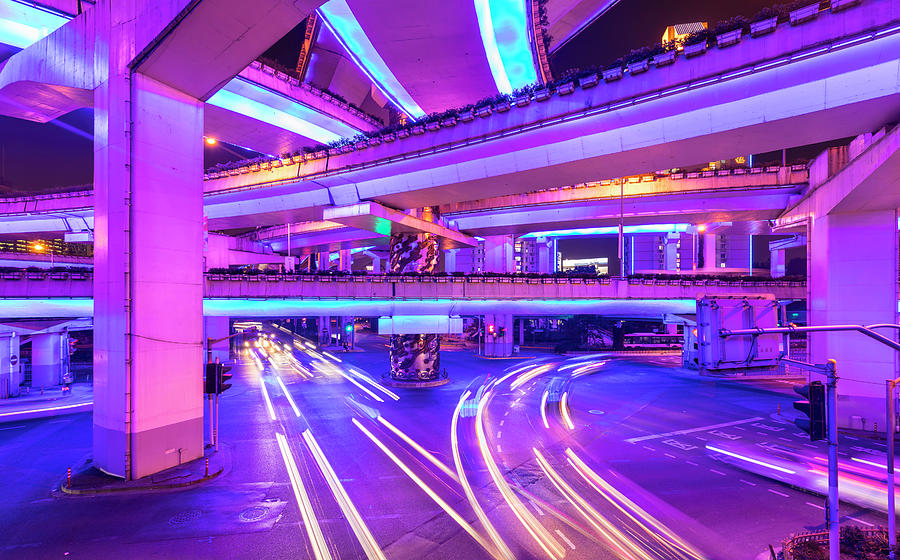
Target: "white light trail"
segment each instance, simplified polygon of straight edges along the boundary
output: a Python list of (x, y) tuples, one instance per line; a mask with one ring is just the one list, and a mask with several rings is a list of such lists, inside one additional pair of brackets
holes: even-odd
[(276, 433), (276, 439), (291, 482), (305, 528), (317, 560), (331, 560), (332, 557), (317, 519), (313, 507), (303, 483), (285, 437), (280, 433)]
[(261, 376), (260, 378), (261, 386), (262, 393), (265, 401), (268, 412), (271, 420), (276, 420), (275, 412), (266, 387), (266, 383), (265, 378)]
[(721, 453), (738, 459), (762, 466), (768, 468), (789, 474), (796, 474), (796, 471), (781, 467), (759, 460), (748, 457), (732, 452), (721, 449), (711, 445), (707, 445), (706, 448), (715, 452)]
[(284, 383), (280, 376), (275, 376), (281, 388), (296, 416), (300, 418), (301, 413), (298, 407)]
[(382, 416), (378, 416), (377, 420), (423, 456), (429, 461), (454, 480), (459, 481), (455, 473), (446, 465), (435, 456), (387, 420)]

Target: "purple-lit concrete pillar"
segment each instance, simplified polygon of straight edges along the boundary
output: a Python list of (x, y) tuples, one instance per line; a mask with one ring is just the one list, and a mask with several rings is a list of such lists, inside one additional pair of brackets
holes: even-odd
[(537, 253), (537, 270), (536, 272), (545, 274), (553, 272), (553, 265), (555, 261), (555, 254), (553, 254), (553, 243), (551, 239), (543, 238), (538, 238), (536, 241)]
[[(432, 382), (440, 381), (440, 334), (414, 334), (392, 335), (390, 343), (391, 378), (395, 384), (405, 382), (411, 383)], [(439, 239), (429, 234), (393, 234), (390, 241), (390, 272), (395, 273), (410, 271), (430, 273), (437, 269), (440, 253)]]
[[(898, 257), (896, 211), (889, 210), (876, 212), (827, 215), (813, 219), (809, 226), (809, 325), (857, 324), (862, 325), (897, 323), (897, 285)], [(884, 423), (884, 380), (897, 378), (897, 352), (858, 333), (838, 332), (810, 334), (810, 357), (813, 362), (822, 363), (829, 359), (837, 360), (838, 386), (838, 421), (840, 426), (873, 429), (874, 422)], [(896, 340), (897, 332), (882, 328), (881, 333)]]
[(346, 249), (341, 249), (338, 254), (339, 258), (339, 265), (338, 270), (348, 272), (352, 270), (352, 254), (350, 248)]
[(94, 193), (95, 215), (94, 268), (94, 356), (93, 465), (110, 474), (133, 480), (203, 456), (202, 346), (202, 243), (203, 103), (126, 67), (135, 55), (135, 28), (125, 3), (99, 3), (94, 8), (97, 24), (95, 65), (105, 77), (94, 93)]
[(484, 272), (509, 273), (515, 271), (514, 250), (514, 237), (511, 235), (501, 235), (497, 236), (489, 236), (485, 237), (484, 246)]
[(772, 278), (777, 278), (785, 276), (786, 262), (786, 249), (770, 249), (770, 274)]
[(512, 355), (514, 331), (513, 330), (514, 325), (513, 316), (508, 314), (488, 314), (484, 316), (486, 334), (489, 331), (489, 326), (493, 325), (496, 336), (485, 334), (484, 347), (484, 356), (491, 357), (507, 357)]
[(330, 262), (329, 261), (330, 257), (330, 253), (327, 251), (322, 251), (317, 254), (317, 271), (325, 271), (329, 270), (330, 266)]
[(705, 233), (698, 236), (703, 238), (702, 246), (703, 266), (698, 268), (698, 270), (709, 272), (714, 272), (718, 267), (717, 262), (718, 258), (717, 241), (717, 236), (714, 234)]
[(65, 333), (56, 332), (33, 335), (31, 338), (32, 350), (31, 388), (50, 388), (60, 385), (68, 362), (68, 346)]
[(451, 249), (444, 252), (444, 272), (448, 273), (452, 273), (457, 271), (457, 254), (459, 253), (459, 249)]

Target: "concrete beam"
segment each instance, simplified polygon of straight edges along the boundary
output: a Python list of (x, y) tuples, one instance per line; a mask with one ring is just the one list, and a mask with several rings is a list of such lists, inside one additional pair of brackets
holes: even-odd
[(478, 242), (474, 238), (436, 223), (430, 222), (397, 210), (386, 207), (376, 202), (364, 202), (358, 204), (326, 208), (323, 213), (324, 220), (340, 223), (357, 229), (369, 231), (388, 236), (399, 233), (418, 234), (429, 233), (442, 239), (442, 248), (446, 249), (477, 246)]

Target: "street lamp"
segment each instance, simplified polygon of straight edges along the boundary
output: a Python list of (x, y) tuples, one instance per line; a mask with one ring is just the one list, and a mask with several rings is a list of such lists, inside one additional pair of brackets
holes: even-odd
[(39, 241), (33, 244), (32, 247), (33, 251), (38, 253), (42, 253), (46, 251), (49, 252), (50, 258), (50, 262), (51, 268), (53, 265), (53, 254), (52, 247), (48, 244), (46, 245)]

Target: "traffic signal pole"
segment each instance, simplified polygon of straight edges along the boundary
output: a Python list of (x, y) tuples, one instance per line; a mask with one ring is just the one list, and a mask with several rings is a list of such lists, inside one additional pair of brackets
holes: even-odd
[(895, 491), (894, 464), (896, 424), (896, 418), (894, 400), (894, 396), (897, 384), (900, 383), (900, 378), (886, 381), (887, 396), (886, 394), (887, 465), (888, 507), (888, 526), (889, 556), (890, 560), (895, 560), (896, 534)]
[(828, 438), (828, 510), (829, 560), (840, 560), (839, 511), (837, 442), (836, 385), (837, 381), (836, 368), (836, 361), (832, 359), (825, 364), (827, 379), (827, 418), (828, 426), (827, 430)]

